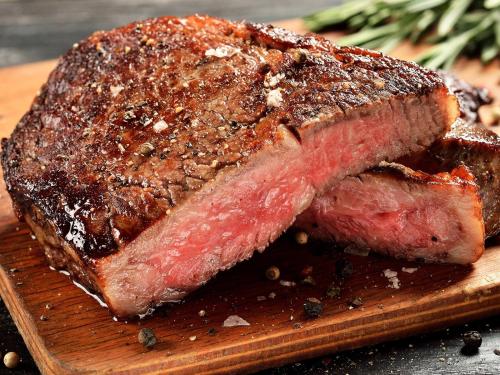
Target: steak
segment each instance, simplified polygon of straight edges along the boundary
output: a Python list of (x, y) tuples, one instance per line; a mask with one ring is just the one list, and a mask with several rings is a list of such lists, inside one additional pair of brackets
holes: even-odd
[(499, 136), (479, 123), (478, 110), (481, 105), (491, 101), (483, 90), (474, 88), (450, 75), (441, 73), (453, 94), (457, 96), (462, 114), (444, 138), (436, 141), (428, 150), (400, 158), (397, 163), (385, 164), (355, 177), (348, 177), (322, 196), (315, 199), (310, 208), (297, 219), (296, 225), (308, 231), (315, 237), (348, 245), (353, 245), (400, 258), (467, 264), (476, 261), (484, 251), (485, 228), (487, 237), (498, 233), (499, 225), (500, 204), (497, 198), (500, 192), (500, 167)]
[(461, 165), (466, 165), (476, 179), (483, 204), (483, 214), (487, 238), (500, 233), (500, 179), (500, 136), (482, 124), (478, 115), (478, 110), (482, 104), (490, 104), (492, 100), (485, 90), (473, 87), (449, 74), (441, 74), (451, 91), (458, 97), (461, 113), (461, 119), (453, 124), (451, 129), (443, 138), (436, 141), (429, 149), (410, 157), (403, 157), (399, 161), (405, 165), (416, 169), (420, 169), (430, 173), (436, 173), (448, 171)]
[(466, 264), (474, 262), (482, 255), (484, 248), (484, 230), (479, 192), (473, 176), (466, 167), (461, 166), (451, 172), (432, 175), (411, 169), (395, 163), (382, 163), (381, 166), (353, 177), (348, 177), (325, 194), (315, 199), (310, 208), (298, 217), (296, 225), (309, 233), (316, 238), (362, 249), (369, 249), (382, 254), (405, 259)]
[(2, 160), (5, 180), (19, 218), (25, 220), (39, 239), (52, 266), (67, 269), (78, 282), (100, 293), (113, 313), (121, 317), (142, 314), (161, 303), (178, 300), (222, 271), (262, 250), (292, 224), (296, 216), (309, 206), (315, 196), (348, 175), (356, 174), (385, 160), (393, 160), (410, 152), (420, 152), (447, 131), (458, 115), (458, 105), (438, 75), (416, 65), (363, 49), (338, 47), (314, 34), (302, 36), (271, 26), (196, 16), (184, 18), (166, 17), (133, 23), (107, 32), (97, 32), (65, 53), (8, 141), (4, 139)]

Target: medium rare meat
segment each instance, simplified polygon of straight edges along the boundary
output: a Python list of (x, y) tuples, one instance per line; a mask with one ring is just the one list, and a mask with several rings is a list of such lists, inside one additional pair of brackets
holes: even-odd
[(461, 165), (466, 165), (476, 179), (483, 204), (483, 214), (487, 238), (500, 233), (500, 179), (500, 136), (482, 124), (478, 115), (478, 110), (481, 105), (490, 103), (491, 99), (485, 90), (473, 87), (451, 75), (441, 73), (451, 91), (458, 97), (461, 113), (460, 120), (454, 123), (451, 130), (443, 138), (436, 141), (429, 149), (410, 157), (403, 157), (399, 162), (415, 169), (420, 169), (430, 173), (436, 173), (448, 171)]
[(317, 35), (300, 36), (272, 26), (233, 22), (207, 17), (194, 16), (186, 18), (167, 17), (138, 22), (107, 32), (97, 32), (71, 49), (61, 60), (8, 141), (4, 139), (2, 160), (5, 180), (19, 218), (24, 218), (42, 243), (49, 262), (54, 267), (68, 269), (74, 278), (102, 295), (112, 311), (119, 316), (141, 314), (166, 301), (177, 301), (216, 274), (262, 250), (283, 232), (311, 202), (314, 196), (347, 175), (358, 173), (381, 162), (424, 149), (446, 132), (459, 113), (456, 101), (436, 73), (362, 48), (339, 48)]
[(466, 264), (474, 262), (482, 255), (484, 248), (484, 229), (481, 210), (482, 206), (478, 187), (474, 181), (474, 176), (463, 166), (450, 172), (433, 175), (411, 169), (395, 163), (382, 163), (381, 166), (354, 177), (348, 177), (331, 190), (315, 199), (309, 209), (297, 218), (297, 226), (304, 229), (314, 237), (328, 241), (334, 241), (343, 245), (354, 245), (359, 248), (372, 250), (385, 255), (412, 260), (420, 259), (428, 261)]
[[(452, 126), (452, 130), (442, 139), (437, 141), (426, 151), (399, 159), (400, 164), (393, 163), (384, 165), (355, 177), (346, 178), (321, 197), (316, 198), (309, 209), (298, 217), (296, 225), (303, 228), (319, 239), (336, 241), (345, 245), (354, 245), (400, 258), (467, 264), (476, 261), (483, 253), (485, 234), (483, 228), (483, 219), (487, 237), (498, 233), (500, 206), (497, 198), (500, 192), (499, 184), (500, 168), (499, 136), (478, 123), (478, 108), (490, 100), (483, 90), (477, 89), (449, 75), (442, 73), (451, 91), (456, 94), (460, 104), (461, 116)], [(420, 170), (415, 171), (405, 166)]]

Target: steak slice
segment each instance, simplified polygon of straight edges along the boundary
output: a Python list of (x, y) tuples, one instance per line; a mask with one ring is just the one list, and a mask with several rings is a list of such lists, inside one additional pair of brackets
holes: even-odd
[[(473, 87), (448, 74), (440, 73), (451, 90), (459, 100), (461, 115), (444, 138), (436, 141), (428, 150), (400, 158), (397, 163), (387, 164), (364, 173), (357, 177), (348, 177), (321, 197), (316, 198), (310, 208), (297, 219), (297, 226), (309, 231), (312, 235), (324, 240), (333, 240), (345, 245), (354, 245), (400, 258), (467, 264), (476, 261), (483, 252), (485, 235), (482, 227), (484, 222), (487, 237), (497, 234), (499, 229), (500, 204), (497, 197), (500, 193), (500, 167), (499, 136), (479, 123), (478, 110), (481, 105), (491, 101), (485, 91)], [(482, 216), (476, 213), (482, 207)]]
[(476, 179), (483, 204), (483, 215), (487, 237), (491, 237), (500, 233), (500, 179), (500, 136), (481, 123), (478, 114), (478, 110), (481, 105), (490, 103), (491, 99), (484, 90), (473, 87), (451, 75), (441, 73), (451, 91), (458, 97), (461, 113), (461, 119), (453, 124), (451, 129), (443, 138), (436, 141), (429, 149), (410, 157), (404, 157), (400, 159), (400, 163), (415, 169), (420, 169), (430, 173), (437, 173), (450, 170), (461, 165), (466, 165)]
[(177, 301), (221, 271), (263, 249), (293, 223), (295, 217), (309, 206), (314, 196), (349, 174), (356, 174), (381, 162), (424, 149), (445, 133), (458, 114), (458, 106), (439, 76), (416, 65), (357, 48), (341, 48), (316, 35), (301, 36), (271, 26), (233, 22), (207, 17), (194, 16), (186, 18), (167, 17), (138, 22), (107, 32), (97, 32), (71, 49), (61, 60), (9, 140), (4, 140), (2, 160), (5, 180), (19, 218), (24, 218), (38, 236), (53, 267), (68, 269), (74, 278), (101, 294), (111, 310), (120, 317), (141, 314), (166, 301)]
[(341, 183), (323, 195), (315, 199), (310, 208), (298, 217), (296, 225), (320, 240), (334, 241), (342, 245), (353, 245), (359, 248), (372, 250), (385, 255), (412, 260), (421, 259), (428, 261), (466, 264), (474, 262), (482, 255), (484, 248), (484, 229), (481, 210), (482, 206), (478, 187), (474, 181), (474, 176), (463, 166), (459, 167), (451, 172), (432, 175), (411, 169), (395, 163), (382, 163), (382, 165), (358, 176), (345, 178)]

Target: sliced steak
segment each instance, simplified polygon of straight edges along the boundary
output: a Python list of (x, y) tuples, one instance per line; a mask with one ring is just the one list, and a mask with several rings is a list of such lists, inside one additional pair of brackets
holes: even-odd
[(314, 200), (310, 208), (297, 218), (297, 226), (305, 230), (316, 238), (328, 241), (334, 241), (342, 245), (352, 245), (394, 257), (412, 260), (421, 259), (428, 261), (466, 264), (474, 262), (482, 255), (484, 248), (484, 229), (481, 210), (482, 206), (474, 176), (464, 167), (460, 167), (449, 173), (432, 175), (422, 172), (418, 172), (395, 163), (384, 163), (380, 166), (354, 177), (348, 177), (330, 191)]
[(340, 48), (316, 35), (301, 36), (271, 26), (232, 22), (208, 17), (193, 16), (185, 18), (166, 17), (135, 23), (107, 32), (97, 32), (70, 50), (61, 60), (9, 140), (2, 142), (4, 176), (18, 215), (31, 225), (53, 266), (65, 269), (87, 286), (101, 293), (111, 310), (119, 316), (138, 315), (163, 302), (180, 300), (184, 295), (208, 281), (215, 274), (260, 251), (281, 234), (311, 202), (315, 195), (345, 177), (387, 160), (424, 149), (446, 132), (459, 113), (456, 101), (436, 74), (407, 62), (358, 48)]
[(484, 90), (476, 88), (448, 74), (441, 73), (451, 91), (455, 93), (459, 101), (461, 113), (461, 119), (453, 124), (451, 130), (441, 139), (436, 141), (429, 149), (410, 157), (405, 157), (399, 160), (404, 165), (431, 173), (437, 173), (450, 170), (464, 164), (476, 178), (483, 204), (483, 215), (485, 223), (486, 236), (491, 237), (500, 233), (500, 176), (500, 136), (483, 125), (480, 121), (478, 114), (478, 110), (481, 105), (490, 103), (491, 99)]
[[(445, 78), (450, 90), (456, 94), (460, 104), (461, 115), (444, 138), (436, 141), (430, 149), (398, 159), (399, 164), (392, 163), (344, 180), (321, 197), (316, 198), (310, 208), (297, 219), (297, 226), (303, 228), (319, 239), (336, 241), (345, 245), (355, 245), (400, 258), (468, 264), (476, 261), (483, 252), (485, 235), (482, 227), (484, 222), (487, 236), (496, 235), (499, 229), (500, 203), (498, 199), (500, 192), (500, 137), (479, 123), (478, 108), (490, 100), (485, 92), (447, 74), (440, 73)], [(477, 210), (482, 207), (483, 215), (477, 215)]]

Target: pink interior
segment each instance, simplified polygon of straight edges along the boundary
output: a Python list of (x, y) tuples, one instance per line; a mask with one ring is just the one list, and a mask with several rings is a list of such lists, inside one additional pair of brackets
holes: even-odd
[(316, 198), (311, 206), (297, 220), (297, 225), (306, 229), (316, 237), (335, 240), (345, 244), (350, 243), (394, 256), (410, 259), (420, 258), (432, 261), (442, 261), (462, 263), (470, 263), (476, 260), (484, 239), (479, 200), (476, 192), (462, 189), (459, 185), (451, 183), (445, 185), (406, 183), (397, 178), (386, 177), (375, 174), (363, 174), (361, 179), (349, 177), (321, 197)]
[(286, 130), (282, 131), (284, 137), (281, 143), (260, 151), (251, 161), (240, 168), (219, 175), (216, 180), (208, 184), (169, 216), (157, 222), (119, 252), (98, 262), (97, 269), (104, 281), (100, 286), (108, 303), (118, 315), (128, 315), (146, 311), (148, 306), (179, 299), (187, 292), (206, 282), (220, 270), (227, 269), (239, 261), (249, 258), (256, 249), (262, 250), (293, 223), (296, 216), (308, 207), (317, 192), (350, 173), (357, 173), (385, 159), (399, 156), (409, 151), (408, 139), (411, 133), (418, 133), (424, 143), (431, 139), (431, 135), (442, 131), (442, 124), (435, 128), (411, 130), (402, 112), (396, 119), (390, 104), (379, 105), (380, 110), (368, 118), (358, 118), (333, 124), (315, 124), (301, 133), (302, 145)]

